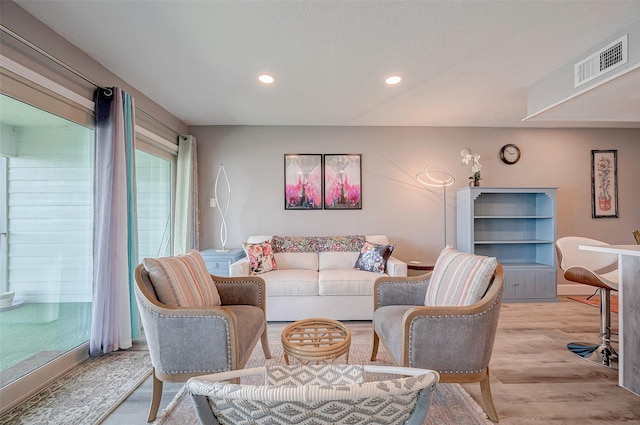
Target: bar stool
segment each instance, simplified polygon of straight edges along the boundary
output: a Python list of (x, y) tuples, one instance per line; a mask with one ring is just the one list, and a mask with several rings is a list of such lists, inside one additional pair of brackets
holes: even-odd
[(601, 331), (599, 336), (601, 340), (599, 344), (577, 343), (568, 343), (567, 348), (573, 353), (591, 362), (617, 370), (618, 354), (611, 344), (612, 342), (610, 297), (611, 291), (618, 291), (618, 284), (617, 255), (593, 252), (578, 249), (580, 245), (608, 245), (604, 242), (588, 238), (571, 236), (558, 239), (555, 244), (561, 269), (564, 273), (564, 278), (571, 281), (596, 287), (600, 296)]

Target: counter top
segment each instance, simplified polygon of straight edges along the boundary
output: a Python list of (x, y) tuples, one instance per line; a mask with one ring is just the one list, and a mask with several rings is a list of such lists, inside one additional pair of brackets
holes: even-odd
[(579, 248), (583, 250), (601, 252), (615, 254), (619, 254), (635, 256), (640, 256), (640, 245), (580, 245)]

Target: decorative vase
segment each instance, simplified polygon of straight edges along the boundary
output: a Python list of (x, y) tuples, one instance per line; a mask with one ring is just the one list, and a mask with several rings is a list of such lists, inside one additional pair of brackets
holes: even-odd
[(478, 181), (470, 181), (469, 184), (470, 187), (478, 187), (480, 186), (480, 182)]
[(15, 292), (11, 291), (12, 292), (0, 292), (0, 308), (4, 308), (11, 307), (13, 303)]
[(604, 211), (608, 211), (611, 210), (611, 197), (605, 197), (607, 198), (602, 197), (600, 198), (599, 199), (599, 206), (600, 210)]

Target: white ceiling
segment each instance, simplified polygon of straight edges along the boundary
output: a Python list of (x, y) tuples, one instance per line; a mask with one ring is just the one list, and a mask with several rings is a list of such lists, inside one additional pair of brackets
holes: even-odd
[[(522, 121), (527, 115), (527, 88), (563, 66), (602, 46), (603, 41), (640, 19), (640, 1), (198, 1), (48, 1), (20, 0), (16, 3), (188, 125), (482, 126), (492, 127), (640, 127), (640, 68), (626, 75), (624, 82), (605, 85), (560, 106), (556, 117), (551, 110), (541, 121)], [(271, 87), (260, 86), (255, 79), (260, 72), (274, 73), (278, 81)], [(390, 88), (383, 83), (385, 76), (398, 73), (404, 76), (404, 83)]]

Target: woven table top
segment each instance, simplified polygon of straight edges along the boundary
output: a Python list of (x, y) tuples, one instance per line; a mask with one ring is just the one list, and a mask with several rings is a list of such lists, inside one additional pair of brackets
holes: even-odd
[(348, 355), (351, 342), (351, 332), (344, 324), (336, 320), (321, 318), (311, 318), (294, 322), (283, 330), (281, 337), (285, 358), (285, 362), (289, 365), (288, 355), (296, 358), (305, 364), (312, 362), (326, 362), (326, 360), (335, 359), (346, 354), (346, 361), (348, 364)]

